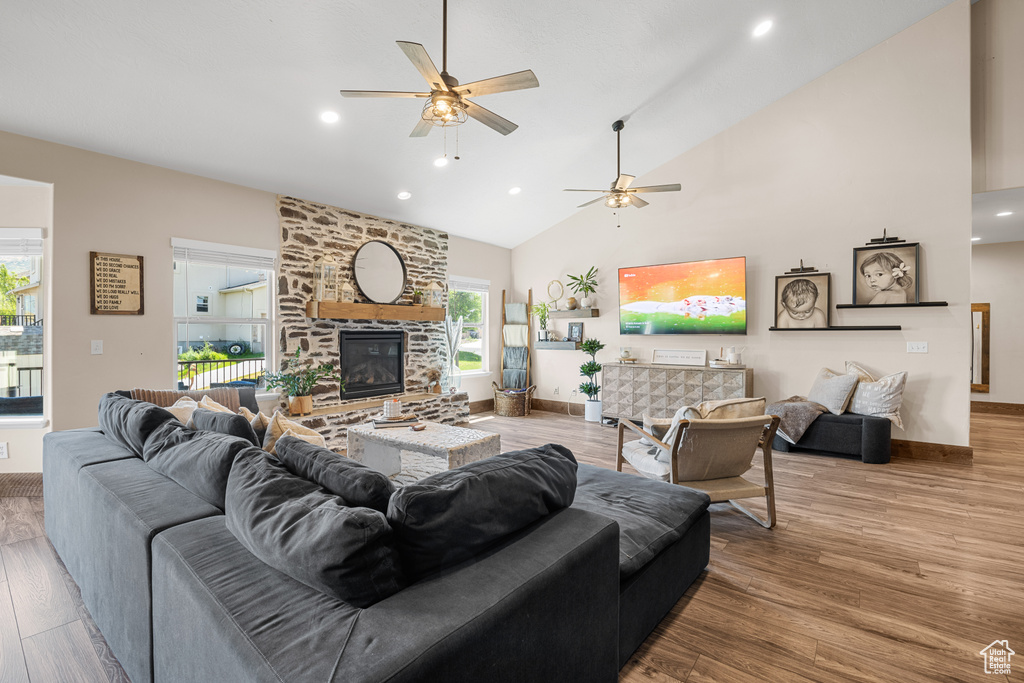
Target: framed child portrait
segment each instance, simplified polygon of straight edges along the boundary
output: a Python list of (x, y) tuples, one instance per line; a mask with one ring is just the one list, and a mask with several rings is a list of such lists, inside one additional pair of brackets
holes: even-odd
[(920, 272), (919, 267), (919, 243), (894, 243), (873, 245), (854, 248), (854, 267), (853, 288), (855, 305), (898, 305), (919, 303)]
[(572, 322), (568, 324), (568, 337), (569, 341), (582, 342), (583, 338), (583, 322)]
[(810, 272), (777, 276), (775, 286), (775, 327), (784, 329), (799, 328), (810, 329), (831, 327), (831, 273)]

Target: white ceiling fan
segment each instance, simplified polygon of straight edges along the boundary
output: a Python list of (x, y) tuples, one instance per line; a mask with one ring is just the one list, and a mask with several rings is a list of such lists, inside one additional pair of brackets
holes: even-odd
[(617, 156), (617, 178), (611, 185), (609, 190), (567, 189), (563, 191), (582, 192), (601, 192), (603, 196), (580, 205), (579, 209), (603, 201), (609, 208), (623, 208), (629, 206), (643, 208), (650, 203), (637, 196), (637, 193), (681, 191), (681, 184), (670, 184), (629, 188), (635, 176), (621, 173), (621, 156), (620, 133), (624, 126), (623, 120), (618, 120), (611, 125), (616, 134)]
[(413, 92), (340, 90), (343, 97), (429, 98), (422, 111), (420, 120), (414, 128), (409, 137), (419, 137), (427, 135), (433, 126), (444, 127), (461, 125), (470, 117), (506, 136), (518, 128), (516, 124), (473, 102), (469, 98), (502, 92), (538, 87), (539, 82), (531, 69), (460, 85), (458, 80), (447, 73), (447, 0), (443, 0), (443, 30), (442, 69), (439, 73), (424, 47), (418, 43), (397, 41), (399, 46), (431, 87), (429, 92), (421, 93)]

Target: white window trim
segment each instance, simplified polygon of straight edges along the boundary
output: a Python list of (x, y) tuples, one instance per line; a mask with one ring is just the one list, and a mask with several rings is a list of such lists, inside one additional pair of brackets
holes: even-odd
[(0, 428), (5, 429), (39, 429), (47, 427), (49, 423), (45, 416), (20, 416), (14, 417), (8, 416), (0, 417)]
[(462, 371), (460, 376), (464, 378), (483, 377), (490, 377), (494, 374), (490, 367), (491, 358), (489, 337), (491, 333), (491, 329), (489, 317), (490, 311), (490, 280), (461, 276), (448, 276), (448, 291), (454, 290), (480, 293), (485, 295), (482, 316), (482, 322), (478, 324), (474, 323), (474, 326), (478, 325), (484, 329), (485, 335), (483, 349), (483, 366), (480, 370)]
[[(46, 235), (43, 228), (0, 228), (0, 255), (18, 255), (43, 256), (42, 241)], [(0, 429), (39, 429), (47, 427), (49, 423), (45, 413), (46, 405), (44, 400), (44, 415), (8, 416), (0, 416)], [(45, 373), (46, 346), (47, 342), (44, 335), (43, 370)]]

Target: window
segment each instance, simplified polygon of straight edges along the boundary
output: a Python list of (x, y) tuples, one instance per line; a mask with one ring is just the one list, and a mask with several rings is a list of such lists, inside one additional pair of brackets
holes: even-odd
[(41, 295), (42, 277), (42, 231), (38, 229), (0, 229), (0, 417), (15, 416), (43, 416), (43, 299)]
[(177, 239), (171, 239), (174, 250), (173, 286), (175, 327), (176, 381), (179, 389), (201, 389), (234, 382), (260, 383), (273, 347), (272, 314), (274, 307), (274, 277), (275, 253), (265, 250)]
[(463, 318), (463, 329), (458, 361), (458, 366), (463, 373), (476, 371), (488, 372), (488, 345), (487, 322), (489, 281), (462, 277), (454, 277), (449, 280), (448, 313), (453, 319)]

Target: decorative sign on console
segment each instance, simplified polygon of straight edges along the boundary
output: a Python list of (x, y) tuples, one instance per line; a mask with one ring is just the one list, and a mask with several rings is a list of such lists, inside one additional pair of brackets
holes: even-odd
[(665, 364), (704, 367), (706, 364), (707, 350), (655, 349), (653, 353), (652, 363), (657, 364)]
[(143, 268), (143, 257), (139, 256), (90, 252), (91, 298), (91, 314), (118, 315), (144, 315)]

